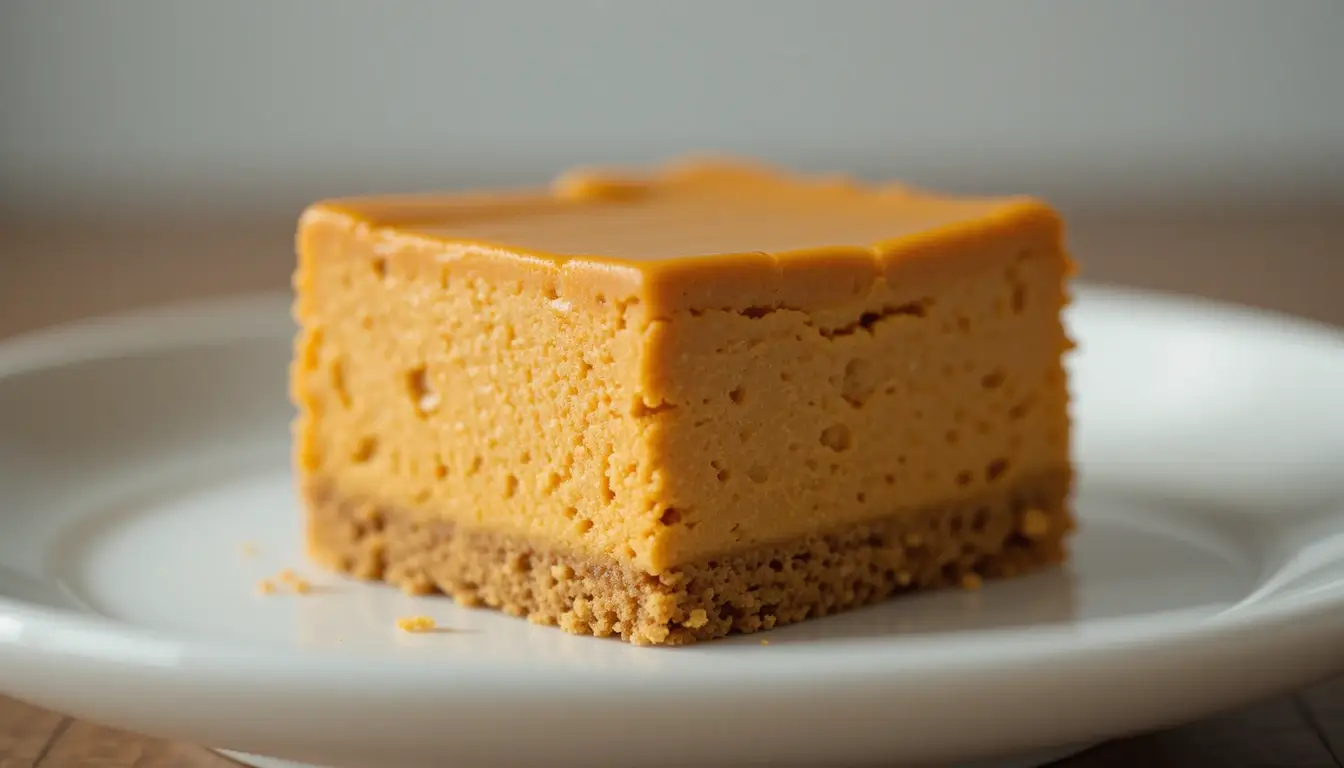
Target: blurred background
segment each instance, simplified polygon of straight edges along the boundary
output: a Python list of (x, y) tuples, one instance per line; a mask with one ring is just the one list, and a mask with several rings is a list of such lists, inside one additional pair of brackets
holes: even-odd
[(901, 179), (954, 192), (1043, 194), (1069, 214), (1075, 252), (1089, 278), (1200, 293), (1344, 323), (1344, 109), (1344, 3), (1333, 0), (1025, 0), (985, 3), (860, 0), (683, 0), (679, 2), (511, 0), (377, 3), (333, 0), (324, 3), (18, 0), (0, 4), (0, 329), (11, 332), (79, 315), (218, 293), (286, 287), (294, 219), (308, 200), (338, 194), (492, 186), (541, 181), (572, 164), (656, 162), (691, 150), (742, 153), (804, 169)]

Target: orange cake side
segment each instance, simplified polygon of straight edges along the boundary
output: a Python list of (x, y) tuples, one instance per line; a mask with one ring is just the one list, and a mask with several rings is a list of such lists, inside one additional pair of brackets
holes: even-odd
[[(306, 214), (300, 232), (296, 314), (302, 328), (293, 377), (298, 464), (309, 509), (309, 542), (315, 557), (336, 567), (419, 591), (438, 590), (580, 632), (618, 635), (639, 643), (674, 643), (773, 626), (867, 602), (903, 589), (965, 583), (1060, 561), (1071, 525), (1066, 381), (1060, 358), (1068, 346), (1059, 318), (1069, 266), (1054, 213), (1031, 201), (948, 201), (896, 190), (872, 191), (833, 181), (790, 180), (754, 169), (727, 167), (668, 173), (663, 181), (633, 182), (598, 176), (568, 177), (553, 194), (527, 192), (503, 197), (345, 201), (317, 206)], [(748, 242), (771, 243), (772, 252), (739, 250)]]

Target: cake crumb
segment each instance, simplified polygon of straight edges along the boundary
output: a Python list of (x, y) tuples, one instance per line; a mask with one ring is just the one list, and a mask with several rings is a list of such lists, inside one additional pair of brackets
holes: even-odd
[(971, 591), (978, 590), (982, 585), (983, 581), (980, 575), (974, 572), (963, 574), (961, 581), (961, 585), (963, 589)]
[(759, 641), (761, 646), (767, 646), (770, 644), (769, 640), (765, 639), (763, 639)]
[(691, 611), (690, 616), (684, 624), (687, 628), (696, 629), (705, 626), (708, 622), (708, 616), (706, 610), (697, 608)]
[(1041, 509), (1031, 508), (1024, 513), (1020, 528), (1022, 534), (1031, 540), (1036, 540), (1044, 537), (1050, 531), (1050, 519)]
[(900, 571), (896, 577), (896, 582), (898, 586), (903, 587), (909, 586), (913, 582), (913, 577), (911, 573), (904, 571)]
[(430, 631), (436, 628), (436, 623), (431, 617), (420, 615), (421, 616), (402, 617), (397, 619), (397, 627), (402, 631), (410, 633), (421, 633)]
[(313, 590), (313, 585), (307, 580), (301, 577), (291, 568), (282, 569), (273, 579), (263, 579), (259, 584), (259, 590), (264, 594), (272, 594), (279, 591), (281, 585), (296, 594), (310, 594)]

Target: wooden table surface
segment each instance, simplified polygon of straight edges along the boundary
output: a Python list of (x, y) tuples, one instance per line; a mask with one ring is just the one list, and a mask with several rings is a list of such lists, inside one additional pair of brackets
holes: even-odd
[[(291, 264), (289, 220), (259, 219), (138, 230), (123, 223), (112, 229), (90, 224), (0, 223), (0, 338), (53, 323), (151, 304), (253, 290), (285, 288)], [(1315, 210), (1240, 210), (1174, 216), (1126, 215), (1081, 218), (1070, 237), (1087, 278), (1190, 293), (1262, 306), (1344, 326), (1344, 206)], [(1289, 695), (1202, 721), (1110, 742), (1058, 764), (1066, 768), (1099, 768), (1103, 766), (1344, 767), (1344, 677)], [(122, 732), (0, 697), (0, 768), (236, 768), (236, 764), (201, 747)]]

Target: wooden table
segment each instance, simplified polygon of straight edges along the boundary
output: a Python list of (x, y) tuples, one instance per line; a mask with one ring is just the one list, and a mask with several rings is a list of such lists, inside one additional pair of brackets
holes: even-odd
[[(122, 225), (108, 229), (92, 223), (0, 223), (0, 338), (57, 322), (156, 303), (261, 289), (284, 289), (291, 265), (289, 219), (256, 219), (231, 222), (196, 222), (150, 231)], [(1344, 206), (1314, 210), (1243, 210), (1162, 216), (1116, 213), (1077, 219), (1071, 239), (1088, 278), (1192, 293), (1267, 307), (1344, 326)], [(1112, 742), (1060, 763), (1065, 768), (1113, 766), (1344, 767), (1344, 681), (1342, 677), (1297, 693), (1203, 721)], [(118, 731), (0, 697), (0, 768), (236, 768), (236, 764), (201, 748)]]

